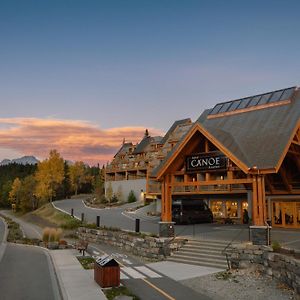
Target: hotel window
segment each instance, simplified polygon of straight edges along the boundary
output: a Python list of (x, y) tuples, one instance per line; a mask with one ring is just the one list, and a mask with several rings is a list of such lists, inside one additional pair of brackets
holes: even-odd
[(211, 204), (211, 208), (214, 218), (222, 218), (224, 217), (223, 206), (223, 201), (212, 201)]
[(234, 218), (238, 217), (238, 208), (237, 201), (226, 201), (226, 217), (230, 218)]
[(247, 201), (243, 201), (242, 204), (242, 212), (244, 209), (248, 210), (248, 202)]

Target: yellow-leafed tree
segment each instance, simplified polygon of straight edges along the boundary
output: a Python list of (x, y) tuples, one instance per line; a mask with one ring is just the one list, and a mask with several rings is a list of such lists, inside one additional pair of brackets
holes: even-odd
[(76, 196), (78, 192), (78, 191), (85, 182), (86, 184), (87, 178), (88, 180), (86, 173), (86, 168), (83, 162), (79, 161), (81, 162), (75, 162), (75, 164), (70, 166), (69, 167), (69, 174), (71, 185), (75, 193)]
[(11, 190), (9, 193), (9, 200), (12, 204), (16, 204), (17, 208), (18, 207), (20, 202), (21, 190), (22, 184), (20, 179), (19, 178), (15, 178), (15, 180), (13, 182)]
[(43, 201), (52, 201), (53, 197), (55, 197), (57, 189), (62, 182), (64, 178), (64, 160), (56, 150), (50, 150), (49, 158), (43, 161), (38, 164), (38, 168), (35, 176), (37, 182), (35, 194), (37, 198), (41, 199)]

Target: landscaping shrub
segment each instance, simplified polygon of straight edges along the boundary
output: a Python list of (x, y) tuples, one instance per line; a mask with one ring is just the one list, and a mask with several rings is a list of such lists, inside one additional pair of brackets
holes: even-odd
[(76, 218), (72, 218), (67, 220), (61, 225), (61, 228), (66, 229), (76, 229), (82, 225), (80, 220), (74, 219)]
[(128, 196), (128, 200), (127, 198), (128, 203), (132, 203), (137, 201), (135, 194), (134, 194), (133, 190), (131, 190)]
[(281, 248), (281, 246), (279, 242), (277, 241), (273, 241), (272, 243), (272, 247), (273, 251), (279, 251)]
[(43, 230), (43, 234), (42, 238), (43, 242), (47, 245), (49, 241), (50, 232), (50, 228), (48, 227), (47, 227)]
[(52, 228), (50, 228), (49, 235), (49, 242), (55, 242), (56, 236), (56, 229)]
[(117, 203), (119, 201), (117, 196), (115, 195), (113, 195), (110, 202), (113, 203)]

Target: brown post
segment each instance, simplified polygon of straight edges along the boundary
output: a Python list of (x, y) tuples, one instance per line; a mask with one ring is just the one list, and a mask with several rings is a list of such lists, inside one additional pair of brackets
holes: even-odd
[(257, 196), (258, 198), (257, 191), (257, 177), (255, 176), (253, 176), (252, 191), (252, 211), (253, 225), (258, 225), (258, 201)]
[(254, 175), (253, 178), (253, 197), (252, 201), (253, 209), (253, 221), (254, 225), (262, 226), (265, 225), (266, 217), (265, 193), (264, 177), (261, 175)]
[(166, 220), (164, 221), (171, 222), (172, 220), (172, 199), (171, 192), (170, 179), (170, 175), (167, 175), (165, 185), (166, 183), (165, 189), (166, 201)]
[(171, 222), (172, 220), (172, 200), (171, 191), (170, 180), (169, 175), (165, 175), (167, 176), (164, 176), (164, 180), (162, 184), (162, 213), (161, 218), (163, 222)]

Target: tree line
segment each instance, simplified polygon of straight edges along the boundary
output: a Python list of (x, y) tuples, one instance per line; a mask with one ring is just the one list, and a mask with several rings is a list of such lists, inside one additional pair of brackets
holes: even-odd
[(104, 193), (104, 166), (101, 170), (99, 167), (89, 167), (79, 160), (73, 164), (68, 164), (56, 150), (51, 150), (48, 158), (40, 162), (36, 165), (24, 165), (12, 164), (4, 166), (0, 166), (0, 207), (11, 207), (12, 203), (18, 210), (25, 212), (37, 209), (42, 205), (53, 200), (65, 199), (70, 197), (79, 193), (95, 193), (97, 197), (101, 197)]

